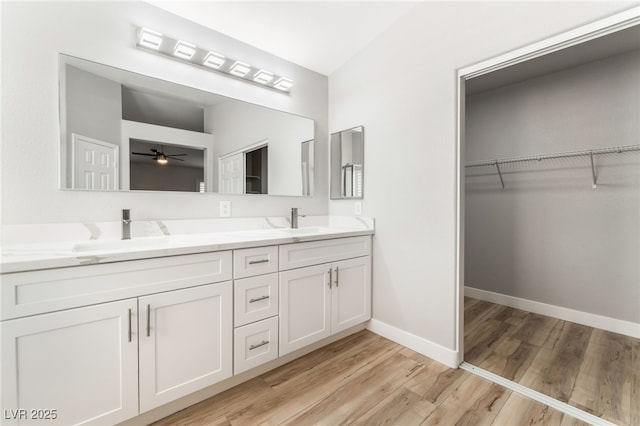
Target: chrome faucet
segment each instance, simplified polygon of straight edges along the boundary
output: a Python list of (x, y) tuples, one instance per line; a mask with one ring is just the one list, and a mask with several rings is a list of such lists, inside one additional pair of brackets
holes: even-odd
[(298, 227), (298, 218), (301, 217), (305, 217), (305, 215), (299, 215), (298, 212), (298, 208), (292, 208), (291, 211), (291, 219), (290, 221), (292, 230), (293, 229), (297, 229)]
[(122, 212), (122, 240), (126, 240), (131, 239), (131, 224), (132, 220), (130, 218), (130, 209), (123, 209)]

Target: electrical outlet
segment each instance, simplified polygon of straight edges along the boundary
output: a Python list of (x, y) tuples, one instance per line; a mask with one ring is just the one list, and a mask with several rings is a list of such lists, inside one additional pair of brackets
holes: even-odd
[(357, 215), (361, 215), (362, 213), (362, 202), (360, 201), (356, 201), (354, 204), (354, 214)]
[(231, 202), (229, 201), (220, 201), (219, 206), (219, 213), (220, 217), (230, 217), (231, 215)]

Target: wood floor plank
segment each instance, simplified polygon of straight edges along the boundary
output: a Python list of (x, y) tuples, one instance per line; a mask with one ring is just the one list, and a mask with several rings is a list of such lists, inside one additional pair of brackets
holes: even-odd
[(418, 425), (438, 407), (403, 386), (379, 403), (363, 416), (355, 420), (352, 424), (361, 425)]
[(619, 424), (629, 425), (631, 421), (631, 397), (630, 399), (632, 380), (632, 338), (600, 330), (593, 330), (569, 403), (577, 407), (585, 409), (595, 415)]
[(309, 424), (325, 424), (330, 425), (349, 424), (362, 417), (370, 410), (401, 386), (424, 367), (415, 362), (397, 353), (383, 361), (376, 364), (374, 368), (369, 369), (366, 374), (361, 374), (359, 378), (349, 381), (303, 412), (287, 420), (284, 424), (292, 425)]
[[(640, 425), (640, 381), (639, 340), (629, 337), (511, 308), (500, 310), (491, 308), (487, 302), (480, 304), (467, 299), (464, 306), (473, 306), (475, 318), (482, 318), (482, 323), (465, 332), (465, 360), (484, 369), (543, 393), (620, 425)], [(512, 325), (512, 329), (505, 329), (505, 324)], [(503, 334), (499, 337), (495, 336), (498, 332)]]
[[(478, 366), (484, 369), (500, 376), (516, 382), (520, 381), (534, 360), (540, 350), (539, 347), (512, 339), (504, 340), (502, 347), (496, 347), (496, 350), (492, 353)], [(504, 347), (507, 343), (514, 349), (509, 352), (505, 351)]]
[[(361, 344), (346, 347), (332, 358), (327, 358), (313, 368), (298, 368), (299, 374), (289, 378), (285, 381), (276, 383), (270, 386), (277, 394), (280, 400), (279, 404), (263, 411), (257, 420), (264, 421), (270, 424), (281, 424), (297, 413), (307, 410), (315, 404), (333, 393), (345, 383), (350, 383), (356, 378), (383, 363), (387, 362), (387, 359), (396, 356), (402, 347), (375, 334), (373, 340), (368, 340)], [(315, 357), (308, 358), (304, 357), (294, 362), (307, 364), (311, 361), (315, 361)], [(271, 374), (267, 372), (265, 380), (269, 385)], [(287, 369), (288, 364), (279, 368)]]
[[(274, 426), (283, 424), (296, 425), (334, 425), (341, 424), (374, 425), (384, 424), (404, 426), (442, 424), (516, 426), (523, 424), (558, 424), (564, 426), (581, 425), (558, 412), (535, 403), (514, 399), (510, 391), (461, 369), (452, 369), (374, 334), (365, 331), (314, 352), (277, 369), (244, 383), (159, 421), (155, 425)], [(509, 407), (512, 402), (518, 406)]]
[(522, 378), (521, 384), (566, 403), (569, 401), (588, 345), (592, 328), (572, 323), (568, 323), (564, 329), (559, 343), (553, 350), (541, 349), (528, 370)]
[(576, 425), (586, 425), (588, 424), (572, 418), (548, 406), (532, 400), (516, 393), (512, 393), (494, 420), (494, 425), (539, 425), (558, 426), (567, 424)]
[(491, 424), (506, 400), (510, 391), (474, 375), (465, 375), (465, 378), (441, 404), (423, 421), (422, 425), (433, 425), (438, 424), (449, 425)]
[(417, 375), (409, 380), (404, 386), (418, 395), (423, 399), (437, 405), (439, 405), (452, 394), (457, 387), (469, 376), (464, 370), (458, 369), (452, 369), (442, 364), (434, 363), (433, 364), (419, 371)]

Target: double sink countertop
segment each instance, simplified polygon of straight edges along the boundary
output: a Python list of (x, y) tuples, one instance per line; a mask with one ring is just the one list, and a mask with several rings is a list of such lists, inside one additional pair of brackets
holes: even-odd
[(313, 216), (299, 219), (299, 228), (291, 229), (285, 217), (147, 221), (133, 221), (132, 226), (132, 239), (120, 240), (121, 222), (16, 225), (7, 225), (2, 228), (3, 243), (0, 258), (0, 270), (1, 274), (65, 267), (85, 265), (236, 249), (374, 234), (374, 220), (369, 218), (333, 216)]

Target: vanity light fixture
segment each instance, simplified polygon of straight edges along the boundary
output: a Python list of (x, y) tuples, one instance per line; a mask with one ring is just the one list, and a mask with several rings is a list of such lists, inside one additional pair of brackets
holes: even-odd
[(264, 70), (261, 69), (256, 73), (254, 75), (253, 81), (263, 84), (265, 84), (269, 82), (273, 79), (273, 75), (271, 72)]
[(218, 69), (226, 62), (224, 56), (211, 51), (209, 52), (208, 52), (203, 61), (203, 65), (204, 65), (211, 68)]
[(182, 59), (189, 60), (193, 57), (196, 51), (196, 46), (190, 43), (181, 40), (176, 43), (174, 48), (173, 55)]
[(247, 75), (250, 71), (252, 67), (248, 64), (240, 61), (236, 61), (231, 67), (229, 72), (234, 75), (239, 77), (243, 77)]
[(287, 78), (281, 77), (274, 84), (274, 88), (285, 91), (289, 91), (293, 85), (293, 81)]
[(138, 45), (154, 50), (158, 50), (162, 44), (163, 38), (163, 34), (146, 28), (142, 28), (139, 30)]
[(292, 79), (276, 75), (270, 71), (252, 66), (245, 62), (229, 58), (221, 54), (205, 49), (200, 48), (189, 42), (182, 40), (170, 38), (159, 32), (142, 27), (137, 27), (137, 46), (146, 50), (188, 63), (195, 66), (235, 77), (239, 79), (265, 87), (283, 92), (289, 93), (294, 84)]

